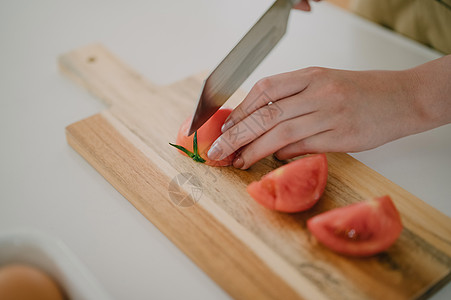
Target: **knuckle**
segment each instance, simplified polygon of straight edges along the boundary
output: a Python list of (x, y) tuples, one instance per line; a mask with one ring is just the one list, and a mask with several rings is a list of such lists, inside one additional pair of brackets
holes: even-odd
[(309, 152), (308, 137), (307, 139), (303, 139), (295, 143), (293, 148), (292, 157), (303, 155)]
[(282, 140), (286, 142), (289, 141), (291, 141), (295, 134), (296, 129), (295, 128), (290, 122), (285, 122), (281, 124), (279, 130), (279, 135)]
[(255, 138), (254, 131), (252, 125), (254, 124), (249, 124), (248, 118), (244, 120), (235, 125), (223, 134), (222, 142), (230, 148), (234, 150), (250, 142)]
[(276, 159), (281, 161), (284, 160), (291, 158), (290, 156), (291, 156), (289, 152), (284, 149), (281, 149), (274, 153), (274, 156)]
[(293, 156), (301, 155), (306, 153), (307, 143), (307, 139), (302, 139), (294, 144), (293, 151)]
[(245, 115), (245, 113), (242, 106), (244, 104), (240, 103), (231, 113), (228, 118), (228, 121), (230, 121), (236, 124), (238, 121), (242, 119)]
[(310, 67), (306, 68), (306, 71), (309, 76), (313, 78), (321, 78), (325, 76), (327, 72), (327, 69), (320, 67)]
[(278, 121), (278, 119), (270, 109), (266, 106), (263, 106), (265, 107), (260, 108), (250, 115), (250, 119), (255, 123), (259, 125), (257, 129), (260, 128), (263, 132), (259, 133), (262, 134), (267, 130), (275, 126)]
[(272, 82), (271, 77), (267, 77), (260, 79), (255, 85), (255, 87), (259, 93), (267, 92), (273, 87), (273, 83)]
[(270, 76), (265, 78), (261, 79), (254, 85), (242, 104), (243, 110), (242, 108), (243, 116), (248, 115), (267, 103), (267, 98), (270, 98), (269, 94), (272, 94), (272, 90), (274, 86), (273, 81)]

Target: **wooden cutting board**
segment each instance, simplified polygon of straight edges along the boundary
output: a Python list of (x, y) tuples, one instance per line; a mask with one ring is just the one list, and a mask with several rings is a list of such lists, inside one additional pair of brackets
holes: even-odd
[[(64, 73), (110, 105), (107, 110), (68, 126), (66, 130), (68, 142), (147, 218), (202, 269), (232, 296), (238, 299), (403, 299), (426, 298), (449, 281), (451, 276), (451, 219), (444, 215), (347, 154), (332, 153), (327, 155), (329, 163), (329, 177), (325, 193), (316, 206), (307, 212), (294, 214), (277, 213), (264, 208), (251, 199), (245, 189), (247, 185), (282, 164), (269, 157), (256, 164), (248, 171), (237, 170), (232, 167), (214, 168), (195, 162), (180, 154), (167, 143), (174, 142), (181, 122), (192, 113), (199, 93), (203, 76), (193, 76), (168, 86), (157, 86), (148, 82), (100, 45), (92, 45), (60, 56), (59, 63)], [(369, 258), (349, 258), (334, 253), (317, 243), (306, 228), (306, 219), (324, 211), (384, 194), (390, 195), (401, 213), (404, 229), (396, 243), (385, 252)], [(228, 106), (233, 107), (245, 96), (240, 90), (232, 97)]]

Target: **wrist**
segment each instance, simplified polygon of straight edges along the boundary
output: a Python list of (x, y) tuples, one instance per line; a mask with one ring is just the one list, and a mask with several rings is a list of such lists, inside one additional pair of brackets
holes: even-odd
[(451, 122), (451, 56), (438, 59), (408, 70), (402, 71), (406, 73), (407, 81), (407, 89), (413, 106), (414, 119), (417, 125), (415, 133), (424, 131), (447, 124)]
[(409, 69), (410, 70), (401, 71), (405, 77), (405, 81), (403, 89), (407, 98), (407, 100), (411, 109), (409, 110), (410, 128), (411, 132), (407, 134), (413, 134), (421, 132), (429, 129), (428, 126), (434, 118), (434, 113), (429, 108), (429, 102), (430, 102), (425, 86), (424, 78), (417, 68)]

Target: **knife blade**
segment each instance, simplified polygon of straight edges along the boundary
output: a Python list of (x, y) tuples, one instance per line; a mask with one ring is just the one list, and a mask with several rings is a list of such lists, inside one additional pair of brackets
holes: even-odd
[(189, 130), (188, 135), (192, 134), (198, 129), (212, 116), (243, 83), (285, 34), (289, 15), (292, 7), (300, 2), (300, 0), (276, 0), (273, 4), (210, 74), (203, 83), (202, 88), (193, 118)]

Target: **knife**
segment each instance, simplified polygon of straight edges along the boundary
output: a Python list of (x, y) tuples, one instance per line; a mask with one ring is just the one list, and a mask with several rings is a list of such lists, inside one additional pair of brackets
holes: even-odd
[(294, 5), (298, 4), (302, 0), (276, 0), (273, 4), (213, 71), (203, 83), (202, 90), (198, 102), (190, 127), (188, 134), (189, 136), (202, 126), (228, 99), (241, 85), (249, 76), (285, 34), (289, 15), (291, 10)]

